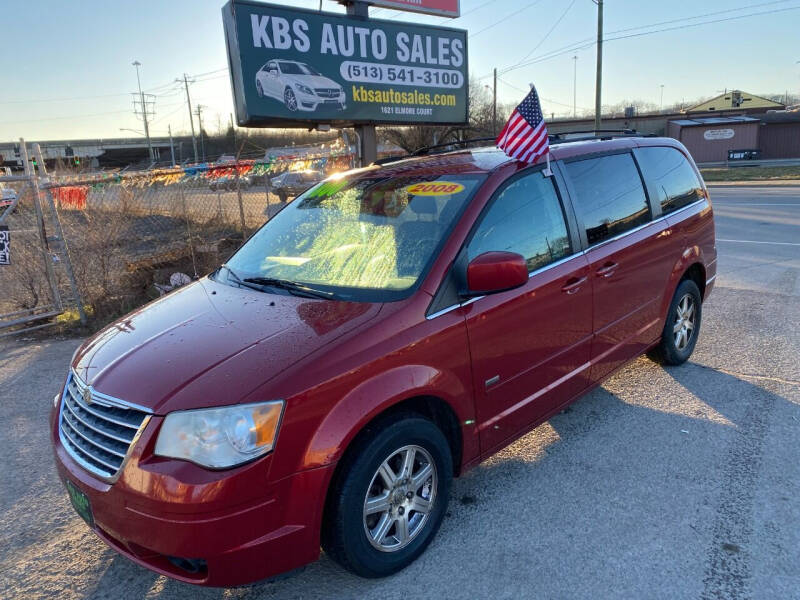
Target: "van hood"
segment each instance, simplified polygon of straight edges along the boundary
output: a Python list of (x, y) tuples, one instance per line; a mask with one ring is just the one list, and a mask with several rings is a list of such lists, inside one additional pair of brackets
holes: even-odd
[(375, 317), (383, 305), (311, 299), (234, 287), (204, 278), (139, 309), (107, 327), (82, 345), (73, 358), (72, 366), (78, 376), (99, 392), (150, 409), (156, 414), (165, 414), (169, 411), (271, 399), (247, 397), (252, 392), (296, 362)]

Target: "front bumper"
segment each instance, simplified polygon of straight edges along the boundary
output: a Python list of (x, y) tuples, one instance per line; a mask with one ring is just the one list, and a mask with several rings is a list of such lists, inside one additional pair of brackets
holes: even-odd
[(146, 427), (116, 481), (112, 484), (99, 480), (78, 465), (61, 444), (58, 436), (56, 408), (51, 419), (51, 435), (59, 478), (73, 482), (89, 499), (95, 523), (95, 533), (110, 546), (133, 561), (160, 574), (194, 584), (221, 587), (240, 585), (268, 578), (304, 565), (318, 559), (323, 502), (333, 466), (303, 471), (274, 482), (267, 481), (273, 455), (228, 471), (211, 471), (186, 462), (152, 456), (152, 450), (162, 418), (154, 417)]
[(315, 111), (320, 107), (331, 107), (340, 110), (345, 110), (346, 106), (346, 98), (344, 94), (333, 98), (321, 97), (314, 95), (310, 95), (297, 91), (295, 92), (298, 108), (299, 110), (308, 111)]

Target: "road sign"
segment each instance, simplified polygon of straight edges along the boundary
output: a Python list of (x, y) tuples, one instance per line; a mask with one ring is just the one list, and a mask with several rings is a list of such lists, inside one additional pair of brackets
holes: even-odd
[(460, 16), (460, 0), (370, 0), (371, 5), (389, 8), (397, 10), (403, 10), (427, 14), (456, 18)]
[(242, 126), (285, 126), (308, 127), (312, 124), (332, 124), (339, 127), (357, 124), (466, 124), (468, 95), (467, 36), (464, 30), (371, 19), (292, 8), (243, 0), (232, 0), (222, 8), (231, 73), (231, 79), (238, 123)]

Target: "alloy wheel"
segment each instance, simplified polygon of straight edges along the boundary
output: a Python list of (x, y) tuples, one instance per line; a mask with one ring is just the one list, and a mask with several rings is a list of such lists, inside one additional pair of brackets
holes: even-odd
[(687, 293), (680, 300), (676, 308), (676, 316), (673, 328), (674, 343), (677, 350), (682, 351), (688, 346), (694, 334), (696, 322), (696, 309), (695, 300), (692, 295)]
[(284, 96), (285, 104), (290, 111), (297, 111), (297, 100), (294, 94), (291, 89), (287, 89)]
[(363, 512), (364, 529), (371, 546), (383, 552), (393, 552), (405, 547), (424, 529), (435, 502), (438, 485), (438, 478), (434, 461), (428, 451), (418, 445), (407, 445), (395, 451), (383, 461), (373, 476), (365, 497)]

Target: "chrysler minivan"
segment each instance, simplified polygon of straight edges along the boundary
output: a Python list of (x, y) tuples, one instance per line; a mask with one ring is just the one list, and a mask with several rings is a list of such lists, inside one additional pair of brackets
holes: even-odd
[(212, 586), (245, 584), (298, 568), (318, 558), (321, 548), (342, 566), (363, 577), (381, 577), (402, 569), (422, 553), (436, 533), (446, 512), (452, 480), (557, 413), (643, 352), (671, 366), (687, 361), (697, 343), (704, 301), (716, 280), (716, 252), (712, 208), (701, 176), (683, 145), (671, 139), (626, 135), (552, 142), (551, 170), (513, 160), (494, 148), (468, 149), (402, 159), (334, 176), (309, 189), (271, 219), (216, 271), (124, 317), (86, 341), (75, 353), (61, 393), (54, 398), (51, 427), (57, 469), (75, 509), (106, 544), (140, 565), (182, 581)]

